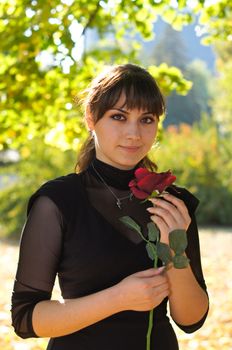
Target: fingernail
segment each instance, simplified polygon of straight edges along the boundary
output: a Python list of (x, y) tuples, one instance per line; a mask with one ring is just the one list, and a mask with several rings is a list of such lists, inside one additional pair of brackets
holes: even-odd
[(159, 267), (158, 270), (159, 272), (163, 272), (165, 270), (165, 266), (161, 266), (163, 267)]
[(146, 208), (146, 209), (148, 212), (152, 212), (152, 208), (148, 207), (150, 208)]

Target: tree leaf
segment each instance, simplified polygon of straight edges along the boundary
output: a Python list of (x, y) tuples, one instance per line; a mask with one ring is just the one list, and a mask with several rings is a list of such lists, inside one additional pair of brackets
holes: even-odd
[(182, 269), (187, 267), (189, 263), (189, 260), (186, 256), (182, 255), (175, 255), (172, 259), (174, 267), (178, 269)]
[(135, 230), (141, 234), (141, 230), (140, 226), (130, 217), (128, 216), (124, 216), (118, 219), (124, 224), (131, 229), (134, 229)]
[(160, 259), (161, 259), (164, 264), (167, 265), (172, 261), (172, 258), (169, 246), (166, 244), (161, 242), (157, 242), (156, 246), (157, 248), (157, 254), (159, 258)]
[(179, 255), (183, 254), (187, 246), (187, 237), (186, 232), (185, 230), (177, 229), (179, 230), (174, 230), (170, 232), (169, 237), (169, 245), (171, 249), (173, 249), (176, 254)]
[(154, 243), (148, 242), (146, 245), (146, 249), (149, 257), (151, 260), (155, 260), (157, 257), (157, 252), (156, 245)]
[(149, 222), (147, 225), (148, 231), (148, 237), (150, 241), (154, 241), (158, 240), (159, 236), (159, 231), (156, 226), (153, 222)]

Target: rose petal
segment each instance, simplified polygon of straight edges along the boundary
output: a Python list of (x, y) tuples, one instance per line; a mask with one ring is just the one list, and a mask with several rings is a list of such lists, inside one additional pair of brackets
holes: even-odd
[(152, 193), (152, 191), (157, 189), (157, 187), (160, 182), (160, 176), (159, 178), (158, 174), (151, 174), (151, 173), (145, 177), (139, 181), (138, 180), (137, 187), (140, 189), (147, 192), (148, 193)]
[(134, 179), (133, 179), (129, 182), (128, 186), (129, 184), (129, 187), (137, 186), (137, 181)]
[(146, 176), (152, 173), (147, 169), (145, 168), (139, 168), (135, 170), (135, 176), (137, 180), (140, 180)]
[(135, 170), (135, 176), (137, 177), (129, 182), (129, 186), (134, 196), (140, 199), (144, 199), (148, 197), (154, 191), (161, 193), (170, 185), (176, 180), (176, 178), (169, 169), (167, 172), (158, 173), (149, 171), (145, 168), (139, 168)]
[(157, 184), (157, 189), (159, 192), (160, 193), (161, 193), (176, 180), (176, 176), (172, 175), (168, 175), (164, 180), (163, 178), (162, 184), (161, 182), (158, 186)]
[(147, 193), (143, 191), (142, 191), (135, 187), (131, 187), (131, 191), (136, 198), (141, 199), (142, 199), (142, 200), (147, 198), (149, 197), (149, 193)]
[(160, 194), (167, 186), (168, 186), (174, 182), (176, 178), (174, 175), (173, 176), (169, 170), (168, 172), (164, 172), (160, 173), (150, 172), (150, 174), (146, 176), (139, 181), (137, 183), (137, 188), (148, 193), (152, 193), (154, 190), (158, 190)]

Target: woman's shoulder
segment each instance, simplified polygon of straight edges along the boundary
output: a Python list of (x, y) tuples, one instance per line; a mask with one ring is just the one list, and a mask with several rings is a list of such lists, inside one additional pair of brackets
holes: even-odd
[(48, 193), (46, 194), (54, 193), (58, 195), (62, 195), (66, 196), (71, 194), (73, 191), (77, 190), (80, 185), (81, 185), (80, 178), (80, 174), (72, 173), (70, 173), (70, 174), (58, 177), (54, 179), (50, 180), (47, 181), (40, 186), (35, 193), (46, 195), (44, 194)]
[(66, 175), (55, 178), (56, 179), (49, 180), (42, 184), (32, 195), (29, 199), (27, 210), (27, 214), (28, 214), (34, 203), (36, 199), (40, 196), (45, 196), (50, 198), (57, 206), (62, 212), (66, 212), (76, 205), (78, 200), (81, 196), (82, 191), (81, 190), (81, 174), (71, 173)]
[(58, 177), (54, 179), (49, 180), (42, 184), (41, 186), (38, 190), (48, 189), (52, 189), (61, 190), (66, 189), (71, 187), (76, 186), (80, 184), (80, 174), (75, 173), (71, 173), (66, 175)]
[(175, 185), (172, 185), (167, 188), (167, 191), (171, 194), (184, 201), (188, 209), (190, 214), (195, 212), (198, 206), (200, 201), (199, 200), (196, 196), (192, 194), (189, 190), (184, 187), (179, 186)]

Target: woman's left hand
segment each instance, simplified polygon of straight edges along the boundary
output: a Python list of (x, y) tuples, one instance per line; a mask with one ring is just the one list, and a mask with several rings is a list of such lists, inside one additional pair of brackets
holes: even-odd
[(165, 194), (161, 196), (166, 200), (159, 198), (154, 198), (148, 199), (153, 203), (153, 207), (147, 208), (147, 211), (152, 214), (151, 219), (156, 225), (160, 231), (160, 241), (167, 244), (170, 242), (168, 237), (170, 232), (176, 229), (180, 229), (187, 230), (191, 221), (191, 219), (189, 215), (188, 210), (184, 202), (180, 199), (170, 194)]

